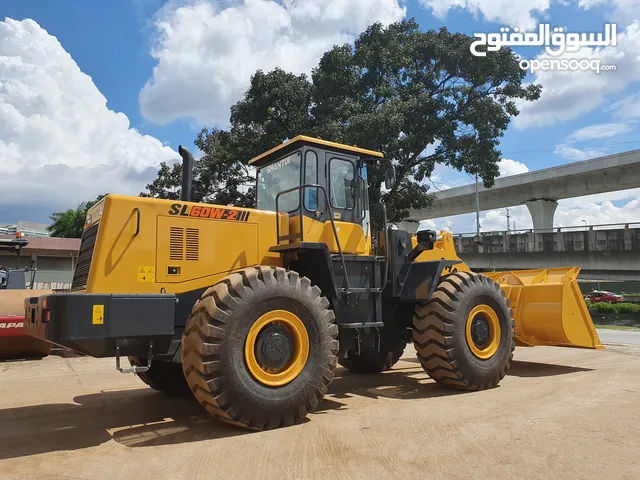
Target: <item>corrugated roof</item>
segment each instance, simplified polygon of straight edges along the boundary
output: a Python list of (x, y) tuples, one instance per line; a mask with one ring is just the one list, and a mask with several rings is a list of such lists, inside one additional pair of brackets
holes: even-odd
[[(26, 237), (29, 242), (22, 250), (24, 252), (31, 250), (64, 251), (79, 251), (81, 239), (71, 238), (43, 237)], [(16, 237), (13, 235), (0, 235), (0, 238), (5, 238), (10, 239)]]

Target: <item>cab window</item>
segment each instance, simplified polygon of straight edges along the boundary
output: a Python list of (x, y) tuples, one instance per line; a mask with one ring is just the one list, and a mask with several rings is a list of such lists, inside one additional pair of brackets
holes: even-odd
[[(314, 151), (310, 150), (305, 153), (305, 173), (304, 184), (318, 184), (318, 156)], [(305, 188), (305, 207), (307, 210), (314, 211), (318, 209), (318, 188)]]
[(329, 165), (330, 191), (331, 203), (333, 207), (341, 209), (353, 209), (355, 201), (355, 168), (353, 163), (347, 160), (332, 158)]
[[(276, 197), (278, 193), (300, 185), (301, 171), (301, 152), (298, 151), (284, 158), (265, 166), (258, 171), (257, 180), (257, 209), (261, 210), (276, 211)], [(299, 191), (294, 191), (280, 196), (278, 203), (278, 208), (280, 212), (291, 212), (299, 209)]]

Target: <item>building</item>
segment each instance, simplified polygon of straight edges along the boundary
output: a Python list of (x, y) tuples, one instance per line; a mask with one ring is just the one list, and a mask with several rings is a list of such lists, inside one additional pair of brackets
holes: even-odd
[(39, 223), (23, 221), (22, 220), (15, 224), (0, 224), (0, 235), (10, 235), (15, 236), (18, 232), (27, 237), (49, 237), (49, 233), (46, 229), (49, 225)]
[[(34, 288), (39, 289), (66, 289), (70, 288), (76, 263), (81, 239), (30, 236), (25, 236), (29, 243), (21, 249), (19, 259), (15, 252), (7, 251), (0, 251), (0, 264), (7, 268), (26, 268), (32, 263), (37, 270), (35, 275)], [(15, 235), (0, 235), (0, 238), (15, 238)], [(30, 276), (26, 277), (26, 284), (30, 283)]]

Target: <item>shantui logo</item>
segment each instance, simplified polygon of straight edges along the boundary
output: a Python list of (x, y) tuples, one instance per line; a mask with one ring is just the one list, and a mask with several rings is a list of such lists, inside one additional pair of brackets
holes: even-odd
[[(586, 58), (577, 58), (573, 56), (566, 58), (556, 58), (566, 53), (576, 53), (584, 47), (594, 47), (617, 46), (617, 27), (614, 23), (604, 25), (604, 32), (594, 33), (567, 33), (565, 27), (552, 27), (548, 24), (540, 24), (537, 32), (525, 32), (516, 27), (512, 29), (505, 27), (501, 28), (499, 33), (474, 33), (475, 40), (470, 47), (471, 54), (478, 57), (485, 57), (489, 51), (499, 51), (503, 46), (524, 47), (544, 47), (545, 52), (553, 58), (520, 59), (519, 64), (520, 68), (531, 72), (556, 70), (563, 71), (593, 71), (597, 73), (604, 71), (616, 71), (616, 65), (603, 65), (601, 59), (590, 56)], [(487, 49), (478, 50), (482, 46)]]

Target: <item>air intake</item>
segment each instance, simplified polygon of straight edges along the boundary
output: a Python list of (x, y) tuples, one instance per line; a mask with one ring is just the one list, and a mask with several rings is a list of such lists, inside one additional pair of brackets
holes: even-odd
[(190, 261), (199, 261), (199, 229), (195, 228), (170, 227), (170, 250), (169, 259), (175, 261), (181, 261), (185, 260)]
[(170, 227), (170, 260), (175, 260), (180, 261), (184, 260), (184, 228), (178, 227)]

